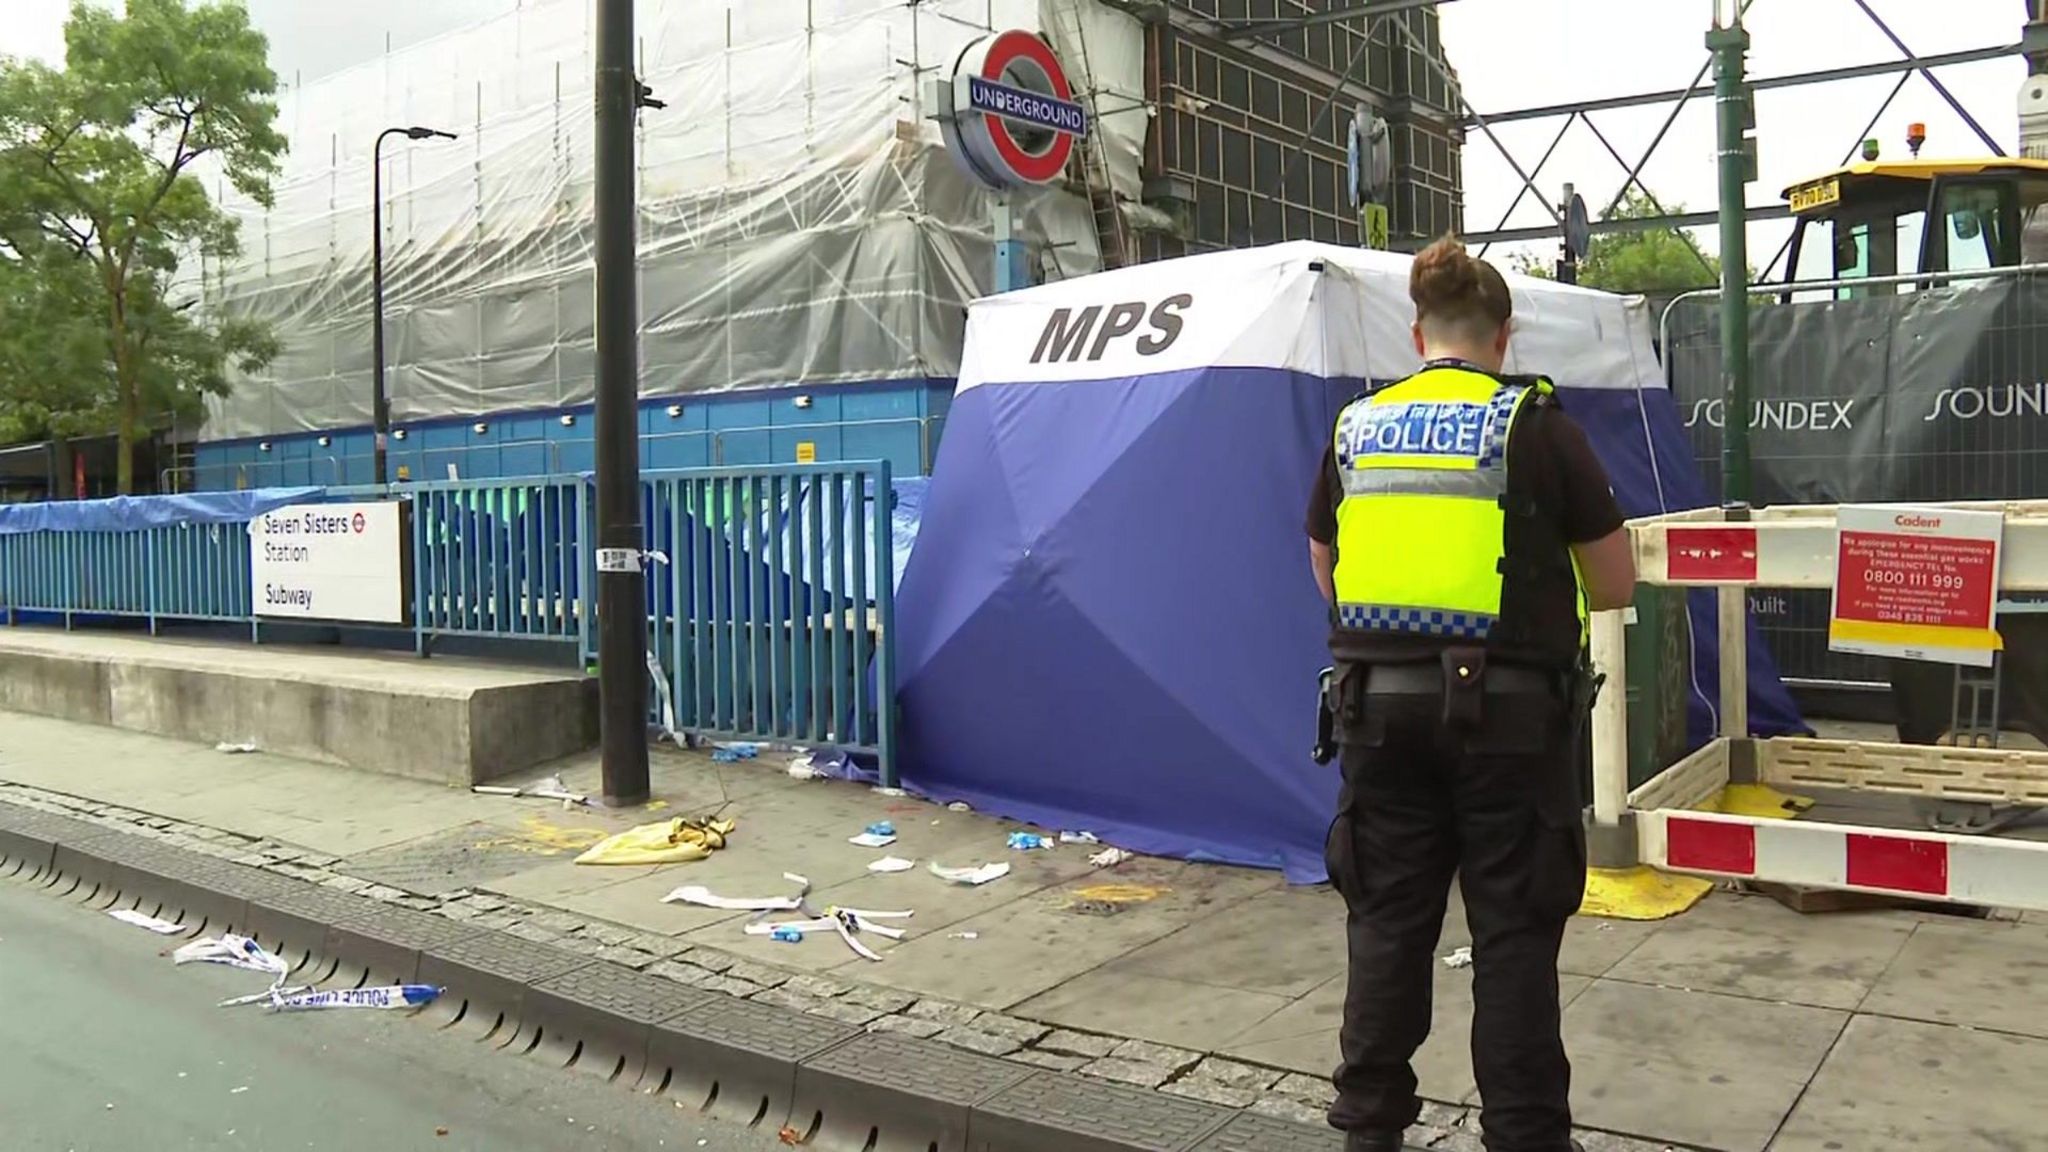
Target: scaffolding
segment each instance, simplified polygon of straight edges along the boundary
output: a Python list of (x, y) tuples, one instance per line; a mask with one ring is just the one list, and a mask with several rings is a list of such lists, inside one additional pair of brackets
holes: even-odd
[[(655, 396), (798, 383), (945, 379), (956, 373), (967, 301), (989, 289), (989, 196), (957, 171), (920, 106), (921, 79), (948, 65), (966, 43), (996, 28), (1085, 31), (1093, 73), (1074, 78), (1104, 110), (1095, 120), (1103, 177), (1135, 199), (1147, 123), (1141, 26), (1132, 17), (1089, 0), (647, 0), (639, 6), (639, 75), (666, 106), (642, 113), (637, 137), (642, 390)], [(208, 406), (208, 440), (357, 427), (370, 421), (371, 146), (386, 127), (420, 125), (457, 134), (458, 140), (399, 141), (382, 153), (390, 394), (394, 421), (588, 402), (594, 383), (590, 6), (573, 0), (550, 0), (302, 86), (280, 98), (280, 123), (291, 143), (268, 208), (218, 182), (218, 199), (241, 223), (242, 256), (201, 272), (209, 305), (270, 322), (284, 349), (275, 362)], [(1018, 229), (1059, 275), (1076, 275), (1101, 266), (1087, 196), (1055, 187), (1019, 205)]]

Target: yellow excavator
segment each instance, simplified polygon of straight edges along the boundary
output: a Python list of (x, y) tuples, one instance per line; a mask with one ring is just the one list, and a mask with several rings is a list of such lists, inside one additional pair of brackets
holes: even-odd
[[(1911, 159), (1885, 160), (1876, 140), (1864, 143), (1862, 161), (1792, 185), (1783, 192), (1795, 221), (1782, 300), (1843, 299), (1889, 295), (1957, 284), (1956, 274), (2048, 263), (2048, 78), (2032, 77), (2022, 96), (2023, 157), (1920, 158), (1926, 130), (1916, 123), (1906, 133)], [(1894, 662), (1892, 704), (1902, 739), (1910, 743), (1996, 743), (1999, 725), (2048, 740), (2048, 662), (2034, 656), (2048, 635), (2048, 604), (2031, 603), (2037, 597), (2001, 596), (1998, 625), (2007, 635), (2007, 652), (1990, 675), (1907, 661)], [(1801, 282), (1851, 281), (1833, 289), (1800, 289)], [(2037, 497), (2042, 493), (2013, 491), (2009, 497)]]
[(1789, 283), (1925, 275), (1929, 278), (1902, 284), (1870, 284), (1836, 289), (1837, 298), (1887, 294), (1942, 283), (1941, 275), (2048, 262), (2048, 214), (2039, 210), (2048, 200), (2048, 160), (2029, 158), (1922, 159), (1917, 155), (1926, 130), (1916, 123), (1907, 132), (1913, 159), (1882, 160), (1875, 140), (1864, 143), (1864, 161), (1792, 185), (1783, 192), (1796, 222), (1787, 264)]

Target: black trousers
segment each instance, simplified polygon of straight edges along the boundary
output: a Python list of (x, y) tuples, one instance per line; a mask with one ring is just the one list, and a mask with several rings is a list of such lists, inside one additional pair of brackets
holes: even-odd
[(1331, 1125), (1344, 1130), (1400, 1130), (1415, 1122), (1421, 1109), (1411, 1059), (1430, 1032), (1436, 954), (1451, 881), (1458, 878), (1472, 935), (1474, 1016), (1470, 1040), (1488, 1152), (1566, 1152), (1570, 1147), (1569, 1066), (1560, 1035), (1557, 959), (1566, 922), (1581, 903), (1587, 867), (1573, 744), (1580, 733), (1561, 694), (1487, 695), (1476, 727), (1447, 727), (1440, 695), (1376, 696), (1361, 690), (1341, 731), (1344, 784), (1326, 852), (1330, 874), (1346, 902), (1349, 970)]

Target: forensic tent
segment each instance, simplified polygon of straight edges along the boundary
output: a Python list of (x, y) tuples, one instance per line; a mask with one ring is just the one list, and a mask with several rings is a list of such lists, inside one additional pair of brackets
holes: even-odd
[[(983, 299), (972, 305), (961, 376), (897, 603), (898, 687), (904, 779), (921, 792), (1047, 827), (1087, 830), (1138, 852), (1279, 868), (1296, 883), (1324, 879), (1323, 843), (1334, 809), (1338, 770), (1312, 762), (1315, 675), (1327, 662), (1327, 610), (1312, 580), (1303, 522), (1315, 472), (1339, 409), (1367, 386), (1415, 371), (1405, 256), (1293, 242), (1157, 262)], [(1644, 302), (1517, 276), (1512, 371), (1544, 370), (1593, 437), (1627, 513), (1636, 516), (1708, 503), (1653, 351)], [(1755, 644), (1751, 718), (1761, 732), (1799, 730), (1800, 721), (1761, 644)], [(1695, 684), (1717, 685), (1713, 626), (1697, 616)]]

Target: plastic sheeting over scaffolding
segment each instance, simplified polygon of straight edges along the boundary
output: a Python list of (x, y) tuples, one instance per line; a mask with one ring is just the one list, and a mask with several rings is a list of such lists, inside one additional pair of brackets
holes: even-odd
[[(638, 135), (642, 392), (656, 395), (802, 383), (954, 377), (968, 302), (989, 287), (989, 194), (960, 175), (942, 149), (921, 87), (987, 29), (1041, 29), (1097, 112), (1114, 186), (1133, 199), (1146, 129), (1141, 25), (1089, 0), (643, 0), (637, 7), (642, 78), (668, 106), (643, 112)], [(282, 355), (208, 408), (209, 440), (368, 424), (371, 414), (371, 150), (382, 129), (416, 124), (458, 133), (458, 141), (388, 139), (383, 154), (388, 381), (395, 420), (589, 402), (594, 384), (592, 7), (582, 0), (553, 0), (298, 87), (280, 100), (280, 123), (291, 143), (268, 210), (209, 177), (218, 198), (242, 223), (240, 259), (200, 268), (208, 302), (273, 323)], [(1086, 199), (1049, 189), (1019, 203), (1020, 226), (1049, 280), (1092, 270), (1100, 263)]]

